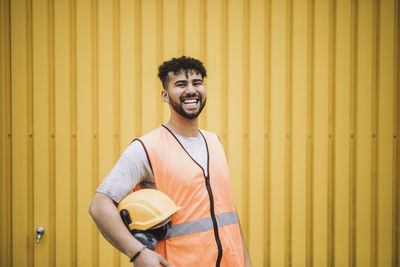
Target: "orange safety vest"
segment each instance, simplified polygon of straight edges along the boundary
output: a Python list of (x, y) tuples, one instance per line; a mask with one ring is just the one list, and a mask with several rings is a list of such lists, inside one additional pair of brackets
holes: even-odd
[(244, 266), (243, 247), (238, 219), (231, 199), (229, 171), (223, 148), (217, 136), (209, 132), (201, 130), (200, 133), (205, 140), (208, 154), (208, 175), (206, 176), (202, 168), (186, 151), (179, 141), (168, 128), (164, 125), (139, 138), (145, 149), (153, 172), (156, 188), (165, 193), (182, 209), (171, 217), (172, 225), (172, 233), (170, 238), (157, 243), (156, 251), (169, 261), (168, 262), (176, 267), (185, 266), (217, 266), (230, 267)]

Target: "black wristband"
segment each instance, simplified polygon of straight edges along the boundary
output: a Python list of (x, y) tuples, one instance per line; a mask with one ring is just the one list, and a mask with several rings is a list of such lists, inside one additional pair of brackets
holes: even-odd
[(146, 247), (147, 246), (142, 246), (144, 247), (140, 249), (130, 260), (130, 262), (133, 262), (140, 254)]

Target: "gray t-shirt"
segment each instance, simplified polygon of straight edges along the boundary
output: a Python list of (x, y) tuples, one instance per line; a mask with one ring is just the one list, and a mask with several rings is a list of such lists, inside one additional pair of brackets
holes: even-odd
[[(141, 184), (142, 188), (155, 188), (154, 177), (145, 151), (140, 141), (134, 140), (122, 154), (118, 161), (110, 172), (102, 182), (96, 191), (97, 192), (102, 193), (108, 196), (118, 203), (128, 194), (130, 193), (137, 184)], [(173, 133), (188, 153), (204, 170), (207, 176), (207, 167), (208, 155), (205, 141), (202, 135), (199, 133), (197, 137), (187, 137), (179, 135), (174, 132)]]

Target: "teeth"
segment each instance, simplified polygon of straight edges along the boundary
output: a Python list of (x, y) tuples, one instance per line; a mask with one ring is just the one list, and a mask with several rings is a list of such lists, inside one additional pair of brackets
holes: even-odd
[(195, 99), (191, 99), (189, 100), (184, 100), (184, 104), (192, 104), (197, 103), (197, 100)]

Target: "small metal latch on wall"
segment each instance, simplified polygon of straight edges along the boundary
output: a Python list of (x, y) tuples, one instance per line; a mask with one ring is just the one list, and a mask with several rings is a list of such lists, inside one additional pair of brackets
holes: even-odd
[(37, 238), (36, 243), (39, 243), (41, 239), (44, 234), (45, 230), (42, 226), (39, 226), (36, 230)]

